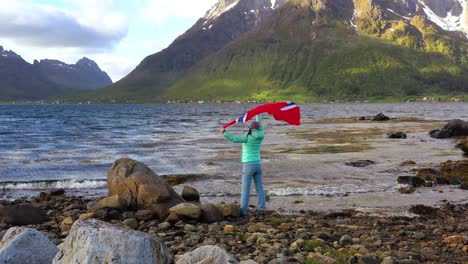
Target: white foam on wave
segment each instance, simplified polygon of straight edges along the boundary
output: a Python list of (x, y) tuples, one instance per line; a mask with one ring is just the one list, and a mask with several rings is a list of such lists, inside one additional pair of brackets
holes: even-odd
[(398, 184), (390, 183), (388, 184), (368, 185), (364, 185), (360, 186), (351, 184), (346, 184), (338, 186), (322, 186), (302, 188), (303, 187), (294, 187), (272, 188), (267, 190), (267, 194), (274, 196), (284, 196), (307, 195), (342, 195), (346, 194), (361, 193), (378, 192), (385, 191), (396, 190), (401, 186)]
[(60, 180), (58, 181), (44, 181), (22, 182), (8, 182), (0, 183), (0, 190), (42, 190), (55, 188), (70, 189), (91, 189), (106, 188), (107, 184), (106, 180)]

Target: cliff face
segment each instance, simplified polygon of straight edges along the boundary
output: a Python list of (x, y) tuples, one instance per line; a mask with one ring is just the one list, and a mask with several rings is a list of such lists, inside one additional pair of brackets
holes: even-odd
[(80, 90), (101, 88), (113, 83), (105, 72), (101, 71), (95, 62), (85, 58), (82, 59), (75, 64), (69, 65), (57, 60), (47, 60), (35, 61), (31, 64), (23, 60), (21, 56), (12, 51), (5, 50), (0, 45), (0, 101), (36, 100), (43, 99), (50, 96), (56, 96), (75, 91)]

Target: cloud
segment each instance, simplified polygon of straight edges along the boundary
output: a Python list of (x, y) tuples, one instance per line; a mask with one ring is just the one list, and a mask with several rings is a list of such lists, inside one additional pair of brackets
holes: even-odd
[(164, 0), (143, 0), (141, 3), (143, 7), (140, 13), (141, 18), (152, 23), (156, 26), (159, 26), (163, 23), (172, 18), (190, 18), (194, 19), (202, 17), (207, 11), (209, 7), (213, 6), (218, 0), (174, 0), (170, 1)]
[(83, 0), (79, 1), (73, 0), (64, 0), (76, 8), (68, 9), (54, 7), (47, 5), (34, 4), (29, 1), (10, 0), (5, 2), (0, 10), (0, 35), (4, 38), (12, 39), (16, 44), (40, 47), (69, 47), (92, 48), (108, 48), (126, 36), (128, 29), (128, 23), (126, 17), (115, 10), (114, 4), (114, 0)]

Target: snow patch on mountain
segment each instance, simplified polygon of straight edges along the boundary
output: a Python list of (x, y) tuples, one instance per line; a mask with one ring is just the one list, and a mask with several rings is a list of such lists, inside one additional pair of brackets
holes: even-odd
[(271, 0), (271, 8), (275, 8), (276, 0)]
[(396, 15), (407, 20), (409, 20), (412, 18), (404, 16), (399, 14), (393, 10), (389, 8), (387, 8), (387, 10)]
[(466, 14), (467, 10), (467, 0), (458, 0), (463, 9), (463, 13), (459, 16), (453, 15), (452, 10), (448, 11), (447, 16), (445, 17), (441, 17), (436, 14), (431, 9), (424, 1), (418, 0), (418, 2), (429, 19), (440, 27), (445, 30), (452, 31), (464, 31), (468, 33), (468, 30)]

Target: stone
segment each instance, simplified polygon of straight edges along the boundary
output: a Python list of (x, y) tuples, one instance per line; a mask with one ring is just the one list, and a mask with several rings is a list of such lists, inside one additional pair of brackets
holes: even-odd
[(244, 260), (239, 263), (242, 264), (256, 264), (258, 263), (251, 259), (247, 259), (249, 260)]
[(7, 224), (17, 226), (26, 225), (41, 224), (49, 221), (49, 217), (48, 217), (46, 212), (42, 209), (34, 206), (30, 204), (18, 204), (14, 205), (5, 205), (7, 206), (0, 205), (0, 220)]
[(218, 209), (222, 212), (224, 217), (230, 217), (228, 216), (236, 217), (240, 217), (240, 206), (237, 204), (220, 204), (216, 206), (218, 207)]
[(210, 203), (202, 203), (200, 207), (202, 212), (200, 220), (200, 222), (207, 223), (219, 222), (225, 219), (222, 212), (214, 205)]
[(452, 135), (449, 130), (445, 129), (436, 129), (438, 130), (433, 130), (429, 132), (429, 134), (432, 138), (443, 139), (444, 139), (452, 137)]
[(115, 209), (121, 211), (123, 211), (127, 209), (129, 205), (127, 201), (119, 196), (120, 195), (114, 195), (112, 196), (106, 197), (97, 202), (96, 207), (98, 209)]
[(442, 174), (442, 179), (448, 184), (459, 184), (463, 182), (468, 182), (468, 160), (452, 161), (448, 160), (450, 161), (445, 162), (440, 165), (440, 170)]
[(378, 258), (371, 254), (364, 254), (360, 259), (359, 263), (366, 264), (380, 264), (381, 262)]
[(84, 213), (79, 215), (79, 218), (88, 219), (92, 218), (94, 217), (94, 213), (92, 212), (88, 212), (90, 213)]
[(411, 185), (407, 185), (409, 186), (406, 186), (399, 188), (399, 192), (403, 194), (410, 194), (414, 192), (415, 192), (416, 189)]
[(70, 217), (68, 217), (64, 219), (61, 224), (60, 227), (61, 232), (65, 232), (70, 230), (70, 229), (73, 224), (73, 219)]
[(450, 120), (442, 129), (448, 130), (451, 135), (454, 136), (468, 136), (468, 122), (458, 119), (453, 119), (455, 120)]
[(176, 264), (187, 264), (218, 263), (235, 264), (239, 263), (235, 258), (223, 249), (218, 246), (206, 245), (184, 254), (182, 256), (176, 257)]
[(460, 187), (462, 190), (468, 190), (468, 182), (465, 182), (461, 184)]
[(468, 138), (464, 140), (462, 145), (461, 148), (464, 153), (468, 154)]
[(406, 184), (411, 185), (414, 187), (418, 187), (423, 186), (426, 182), (425, 180), (415, 176), (400, 176), (397, 178), (397, 182), (401, 184)]
[(444, 238), (444, 242), (448, 244), (462, 244), (466, 241), (468, 242), (464, 236), (460, 235), (452, 235), (454, 236), (449, 236)]
[(68, 235), (63, 244), (62, 248), (53, 260), (52, 264), (57, 264), (80, 263), (84, 264), (99, 263), (133, 263), (137, 264), (152, 263), (171, 263), (172, 257), (162, 241), (151, 235), (101, 221), (93, 219), (79, 219), (73, 225)]
[(393, 133), (387, 134), (387, 138), (396, 139), (405, 139), (407, 138), (407, 134), (403, 132), (396, 132), (398, 133)]
[(171, 213), (169, 215), (165, 220), (165, 222), (174, 223), (178, 222), (179, 221), (181, 220), (179, 218), (175, 212)]
[(161, 222), (158, 226), (159, 228), (164, 229), (168, 229), (172, 227), (172, 224), (169, 222), (163, 222), (162, 224)]
[(232, 225), (228, 225), (224, 226), (223, 232), (226, 233), (234, 233), (235, 231), (235, 227)]
[(139, 224), (137, 220), (134, 218), (129, 218), (131, 219), (127, 219), (122, 222), (122, 224), (132, 229), (138, 229)]
[(193, 204), (189, 203), (181, 203), (169, 209), (170, 214), (171, 213), (175, 213), (179, 218), (184, 219), (189, 219), (198, 220), (200, 217), (202, 213), (200, 206), (198, 205)]
[(376, 163), (370, 160), (359, 160), (354, 162), (349, 162), (345, 163), (346, 165), (354, 167), (366, 167), (374, 164)]
[(382, 113), (380, 113), (376, 115), (373, 119), (373, 121), (386, 121), (390, 120), (390, 118)]
[(110, 196), (117, 195), (126, 200), (131, 208), (138, 209), (147, 209), (152, 211), (158, 216), (160, 220), (164, 220), (169, 214), (169, 209), (174, 206), (184, 201), (165, 180), (154, 172), (144, 164), (134, 160), (126, 158), (122, 158), (114, 162), (109, 171), (107, 176), (108, 194)]
[(393, 257), (392, 256), (388, 256), (386, 257), (382, 260), (381, 264), (397, 264), (397, 260)]
[(468, 122), (458, 119), (454, 119), (456, 120), (450, 120), (442, 129), (438, 130), (434, 130), (430, 132), (430, 136), (432, 137), (441, 139), (460, 136), (468, 136)]
[(185, 201), (194, 202), (199, 202), (200, 200), (200, 196), (198, 190), (189, 186), (184, 186), (182, 193), (182, 197)]
[(349, 245), (353, 244), (353, 241), (351, 236), (347, 235), (343, 235), (340, 239), (339, 243), (341, 244), (339, 245)]
[(333, 264), (337, 263), (337, 260), (331, 257), (324, 255), (323, 255), (320, 253), (312, 253), (308, 255), (310, 256), (309, 257), (317, 261), (322, 264)]
[(138, 210), (135, 215), (135, 218), (138, 220), (149, 221), (153, 219), (154, 217), (154, 213), (150, 210)]
[(29, 263), (46, 264), (50, 263), (59, 250), (45, 235), (34, 229), (23, 227), (13, 227), (8, 230), (0, 243), (0, 263), (19, 264)]
[(416, 176), (426, 181), (431, 181), (440, 184), (440, 180), (438, 183), (438, 178), (442, 176), (442, 174), (440, 170), (433, 168), (421, 168), (423, 169), (419, 169)]

